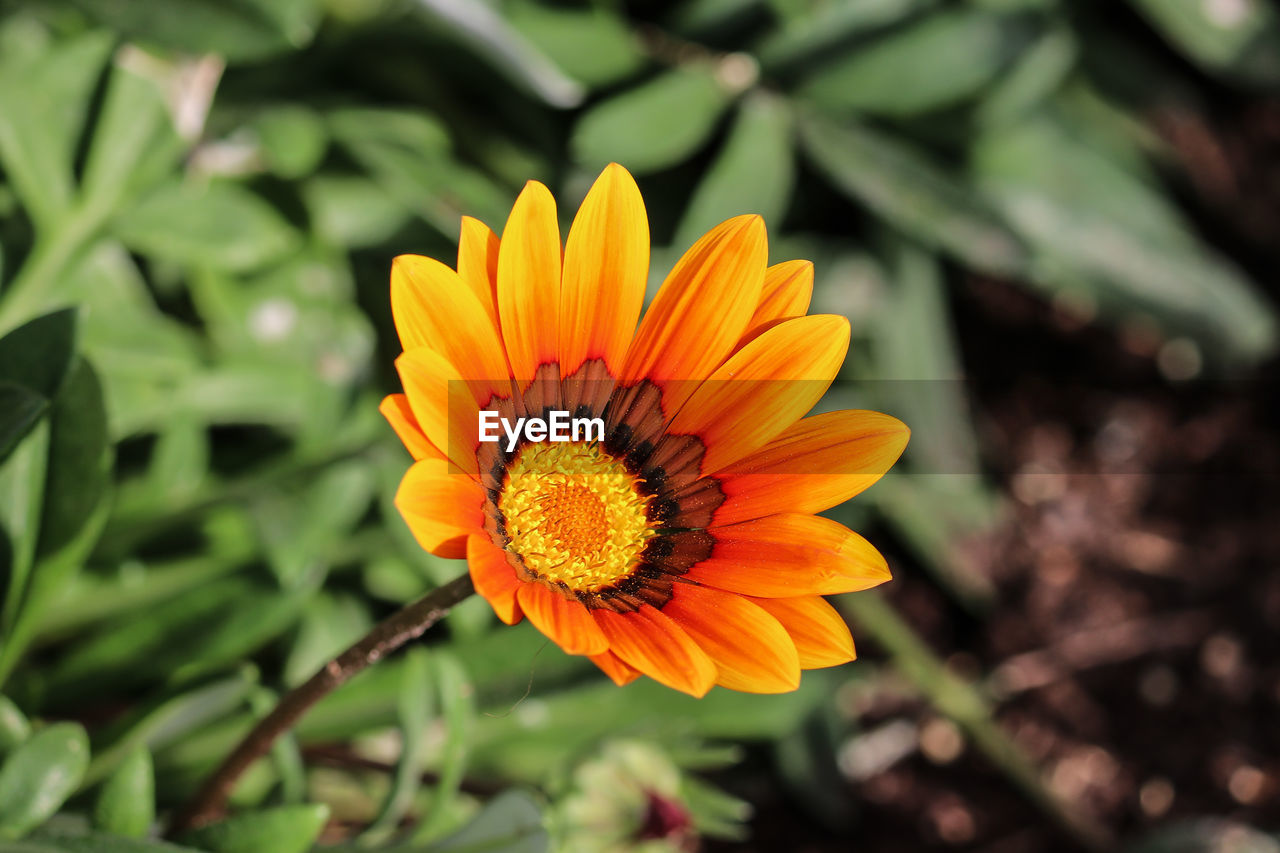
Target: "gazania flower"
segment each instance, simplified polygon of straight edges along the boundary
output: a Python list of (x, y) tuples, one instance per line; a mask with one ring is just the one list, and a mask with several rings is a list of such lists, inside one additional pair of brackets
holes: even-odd
[[(440, 556), (465, 557), (476, 589), (508, 625), (526, 617), (566, 652), (587, 656), (620, 685), (642, 674), (699, 697), (716, 684), (753, 693), (796, 689), (801, 669), (836, 665), (855, 657), (848, 627), (822, 596), (865, 589), (889, 579), (886, 562), (862, 536), (816, 513), (842, 502), (874, 483), (903, 452), (909, 430), (893, 417), (866, 411), (841, 411), (805, 417), (837, 374), (849, 344), (849, 325), (842, 316), (806, 315), (812, 287), (812, 265), (802, 260), (767, 266), (766, 233), (759, 216), (737, 216), (704, 235), (676, 264), (641, 320), (649, 257), (648, 224), (640, 193), (626, 169), (612, 164), (598, 178), (578, 211), (562, 249), (554, 200), (544, 185), (530, 181), (515, 203), (500, 240), (483, 223), (464, 217), (456, 270), (429, 258), (409, 255), (395, 258), (390, 303), (404, 352), (396, 362), (406, 393), (387, 396), (381, 409), (415, 459), (395, 501), (421, 546)], [(600, 420), (604, 435), (584, 429), (575, 440), (551, 441), (528, 429), (515, 440), (481, 441), (480, 412), (516, 422), (560, 411)]]

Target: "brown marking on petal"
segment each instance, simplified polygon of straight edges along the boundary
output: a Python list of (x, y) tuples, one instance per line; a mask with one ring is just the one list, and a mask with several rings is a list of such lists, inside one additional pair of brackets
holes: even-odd
[(550, 362), (539, 365), (532, 380), (522, 393), (517, 395), (516, 416), (521, 417), (535, 416), (545, 417), (546, 412), (552, 409), (563, 409), (561, 402), (561, 381), (558, 363)]
[[(505, 479), (505, 472), (513, 454), (505, 452), (506, 435), (499, 426), (499, 440), (495, 442), (478, 442), (476, 454), (482, 484), (487, 490), (501, 489)], [(494, 397), (480, 411), (495, 411), (499, 417), (510, 420), (514, 418), (515, 404), (511, 398), (500, 398)]]
[(696, 480), (700, 475), (701, 462), (705, 454), (705, 446), (696, 435), (665, 435), (649, 455), (642, 473), (647, 482), (660, 484), (660, 489), (668, 494)]
[(648, 542), (642, 556), (646, 563), (654, 566), (667, 574), (682, 574), (694, 565), (710, 557), (715, 545), (715, 538), (705, 530), (684, 530), (679, 532), (660, 534)]
[(690, 529), (708, 527), (715, 513), (726, 499), (718, 480), (713, 477), (702, 477), (663, 495), (666, 501), (662, 509), (666, 513), (662, 522), (669, 527)]
[(659, 440), (667, 422), (661, 404), (662, 394), (657, 385), (645, 380), (631, 386), (614, 390), (605, 412), (606, 440), (606, 450), (616, 457), (627, 457), (634, 447), (647, 443), (651, 446)]
[(597, 417), (603, 413), (615, 388), (615, 378), (609, 373), (606, 363), (600, 358), (586, 360), (574, 374), (562, 380), (561, 400), (565, 410), (571, 412), (571, 417)]

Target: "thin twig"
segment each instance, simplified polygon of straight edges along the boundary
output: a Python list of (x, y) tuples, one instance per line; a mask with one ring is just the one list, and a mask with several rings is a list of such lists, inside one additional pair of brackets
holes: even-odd
[(293, 727), (313, 705), (361, 671), (404, 644), (420, 636), (458, 603), (473, 593), (474, 589), (469, 575), (463, 575), (410, 604), (378, 624), (367, 635), (321, 669), (307, 681), (284, 696), (267, 716), (260, 720), (172, 820), (167, 834), (171, 836), (209, 822), (221, 814), (239, 778), (258, 759), (265, 755), (277, 738)]

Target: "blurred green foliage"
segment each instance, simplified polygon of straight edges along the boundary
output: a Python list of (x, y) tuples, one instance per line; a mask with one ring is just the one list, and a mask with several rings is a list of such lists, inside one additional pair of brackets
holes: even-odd
[[(464, 570), (419, 550), (389, 503), (407, 458), (376, 413), (397, 347), (386, 300), (389, 259), (404, 251), (450, 258), (463, 212), (499, 228), (524, 179), (549, 182), (567, 219), (599, 167), (616, 159), (641, 179), (654, 231), (654, 287), (679, 251), (722, 218), (759, 211), (770, 224), (773, 260), (808, 256), (819, 264), (814, 308), (850, 315), (857, 335), (847, 378), (952, 379), (961, 375), (947, 315), (946, 283), (963, 270), (999, 276), (1122, 324), (1138, 323), (1192, 342), (1213, 372), (1245, 367), (1274, 351), (1276, 318), (1241, 270), (1206, 244), (1176, 201), (1165, 152), (1140, 121), (1159, 97), (1194, 98), (1198, 83), (1151, 46), (1159, 38), (1221, 84), (1280, 89), (1280, 18), (1269, 4), (1130, 0), (1150, 33), (1097, 35), (1093, 4), (1048, 0), (691, 0), (664, 3), (408, 0), (0, 2), (0, 335), (0, 688), (0, 839), (30, 838), (18, 851), (158, 851), (156, 814), (177, 804), (271, 702), (397, 606)], [(611, 738), (637, 738), (703, 833), (740, 836), (746, 807), (690, 775), (736, 761), (735, 741), (773, 744), (781, 776), (829, 827), (851, 821), (815, 781), (836, 776), (832, 743), (858, 727), (831, 699), (837, 687), (903, 670), (1045, 809), (1063, 817), (968, 685), (930, 679), (941, 668), (889, 613), (868, 609), (859, 619), (892, 653), (892, 664), (807, 673), (798, 693), (764, 698), (716, 691), (700, 703), (645, 681), (619, 691), (582, 659), (564, 656), (526, 625), (498, 628), (482, 600), (461, 606), (429, 647), (386, 661), (325, 701), (238, 788), (238, 815), (179, 840), (193, 850), (309, 850), (327, 823), (363, 831), (345, 846), (403, 851), (535, 851), (569, 843), (577, 787)], [(915, 428), (905, 471), (968, 472), (968, 476), (887, 479), (842, 519), (886, 519), (955, 599), (980, 612), (992, 593), (950, 544), (991, 521), (996, 502), (981, 478), (965, 400), (953, 391), (902, 399), (886, 384), (828, 401), (892, 410)], [(344, 745), (328, 767), (307, 757), (320, 744)], [(466, 782), (509, 791), (485, 804)]]

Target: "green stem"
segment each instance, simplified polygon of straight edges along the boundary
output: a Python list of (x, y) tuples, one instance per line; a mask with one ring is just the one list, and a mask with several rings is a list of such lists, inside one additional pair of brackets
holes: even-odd
[(239, 778), (257, 760), (266, 754), (278, 737), (292, 728), (312, 706), (358, 673), (406, 643), (420, 636), (456, 605), (474, 592), (470, 576), (463, 575), (403, 608), (374, 627), (367, 635), (323, 667), (308, 680), (285, 695), (268, 715), (260, 720), (173, 819), (168, 832), (171, 837), (187, 829), (208, 823), (222, 812)]
[(1036, 805), (1085, 848), (1092, 850), (1109, 850), (1114, 842), (1106, 829), (1052, 792), (1044, 783), (1036, 766), (1017, 744), (995, 723), (992, 707), (975, 686), (953, 674), (877, 592), (862, 592), (837, 599), (841, 608), (888, 653), (897, 670), (911, 682), (938, 712), (956, 724), (983, 755), (1007, 776)]

